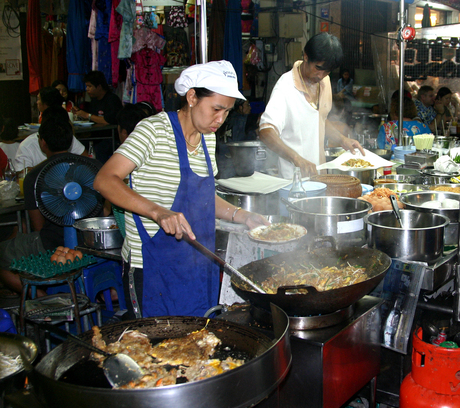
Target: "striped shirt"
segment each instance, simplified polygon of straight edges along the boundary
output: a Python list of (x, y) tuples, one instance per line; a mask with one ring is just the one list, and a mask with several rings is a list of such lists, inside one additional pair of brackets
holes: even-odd
[[(179, 158), (173, 129), (168, 116), (164, 111), (156, 115), (147, 118), (141, 121), (123, 144), (115, 151), (131, 160), (136, 166), (131, 175), (133, 190), (149, 200), (168, 209), (172, 207), (180, 181), (180, 175)], [(138, 233), (136, 225), (131, 212), (125, 211), (125, 220), (126, 236), (122, 250), (122, 256), (125, 261), (129, 261), (129, 254), (131, 250), (131, 258), (130, 262), (132, 267), (142, 268), (142, 243)], [(189, 152), (188, 156), (191, 169), (198, 175), (204, 177), (208, 176), (207, 164), (202, 146), (200, 145), (197, 150), (197, 156)], [(216, 142), (215, 133), (204, 135), (206, 144), (211, 160), (214, 177), (217, 173), (217, 167), (215, 157)], [(149, 218), (140, 217), (150, 237), (154, 236), (160, 228), (158, 224)], [(196, 197), (199, 201), (199, 191)]]

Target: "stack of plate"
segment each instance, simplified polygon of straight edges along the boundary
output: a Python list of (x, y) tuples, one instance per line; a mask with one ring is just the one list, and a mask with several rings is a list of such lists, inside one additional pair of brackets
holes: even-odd
[(408, 154), (414, 153), (416, 151), (416, 147), (414, 146), (396, 146), (394, 150), (394, 156), (395, 154), (394, 160), (395, 162), (404, 163), (405, 163), (405, 155)]

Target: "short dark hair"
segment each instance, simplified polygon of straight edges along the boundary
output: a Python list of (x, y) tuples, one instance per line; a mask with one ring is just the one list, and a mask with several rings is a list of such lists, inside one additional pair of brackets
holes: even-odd
[(306, 44), (304, 48), (304, 52), (307, 57), (309, 62), (324, 62), (323, 66), (325, 70), (332, 71), (341, 65), (343, 57), (343, 50), (340, 42), (338, 38), (328, 33), (319, 33), (311, 38)]
[(60, 94), (59, 90), (54, 87), (45, 87), (41, 89), (40, 89), (39, 93), (42, 103), (46, 104), (48, 107), (59, 106), (62, 110), (62, 105), (65, 101), (61, 94)]
[(87, 81), (96, 87), (100, 85), (106, 91), (110, 90), (106, 80), (106, 79), (102, 71), (90, 71), (84, 76), (83, 80), (86, 84)]
[(425, 86), (420, 87), (419, 91), (418, 89), (417, 98), (421, 99), (420, 98), (420, 97), (425, 95), (434, 90), (431, 86), (427, 85), (423, 85)]
[(62, 80), (55, 80), (51, 85), (51, 87), (55, 88), (59, 85), (64, 85), (67, 89), (67, 84)]
[(64, 121), (66, 120), (69, 121), (69, 119), (68, 112), (61, 106), (51, 106), (53, 107), (49, 107), (43, 111), (42, 116), (42, 122), (48, 120), (46, 119), (54, 117)]
[[(411, 98), (405, 97), (404, 96), (403, 105), (403, 117), (404, 117), (412, 119), (416, 117), (417, 115), (417, 111), (416, 106), (414, 102)], [(398, 116), (399, 114), (399, 98), (397, 98), (392, 100), (390, 107), (390, 112), (394, 115)]]
[(143, 101), (135, 104), (135, 106), (139, 108), (144, 111), (147, 115), (147, 116), (151, 116), (157, 114), (158, 112), (154, 105), (151, 103), (147, 101)]
[(10, 141), (15, 140), (18, 136), (19, 131), (17, 125), (14, 121), (14, 120), (10, 118), (5, 118), (7, 119), (3, 119), (3, 123), (4, 124), (0, 125), (0, 131), (2, 127), (4, 129), (3, 130), (0, 135), (0, 140), (5, 141)]
[(441, 87), (437, 92), (436, 99), (440, 99), (445, 96), (451, 94), (452, 94), (452, 92), (449, 88), (445, 87)]
[(126, 104), (120, 111), (117, 116), (117, 122), (121, 129), (126, 131), (129, 135), (140, 121), (148, 116), (139, 106), (131, 104)]
[(59, 115), (54, 115), (46, 118), (46, 120), (43, 120), (39, 129), (39, 137), (43, 139), (46, 143), (51, 152), (59, 152), (68, 151), (71, 146), (73, 138), (73, 131), (69, 119), (65, 120)]

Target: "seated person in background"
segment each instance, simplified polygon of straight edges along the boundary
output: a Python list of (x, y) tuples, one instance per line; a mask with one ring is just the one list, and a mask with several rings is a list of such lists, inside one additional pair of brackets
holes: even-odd
[(69, 99), (69, 95), (67, 87), (64, 81), (60, 80), (56, 80), (50, 85), (54, 88), (58, 89), (66, 104), (66, 108), (67, 112), (71, 112), (72, 109), (74, 105), (72, 101)]
[(146, 113), (147, 117), (157, 114), (158, 112), (154, 105), (151, 103), (146, 101), (142, 101), (135, 104), (135, 106), (139, 107), (140, 108)]
[(152, 115), (148, 115), (141, 107), (140, 104), (126, 104), (117, 116), (118, 128), (118, 132), (120, 143), (123, 143), (129, 135), (134, 129), (137, 124), (143, 119)]
[(450, 89), (446, 87), (442, 87), (438, 90), (435, 101), (435, 106), (437, 102), (441, 104), (444, 108), (441, 121), (444, 121), (444, 126), (448, 122), (452, 120), (456, 115), (456, 107), (451, 103), (456, 101), (452, 97), (452, 93)]
[(353, 80), (350, 76), (350, 72), (348, 69), (344, 69), (340, 78), (337, 83), (337, 94), (342, 97), (350, 98), (354, 98), (353, 91)]
[(436, 131), (435, 126), (441, 126), (441, 122), (443, 118), (444, 108), (443, 104), (440, 100), (435, 103), (435, 94), (433, 88), (430, 86), (422, 86), (418, 92), (417, 97), (414, 101), (416, 106), (417, 112), (417, 117), (432, 130), (428, 133), (432, 133)]
[[(72, 143), (72, 128), (66, 112), (66, 117), (56, 116), (45, 117), (41, 126), (39, 135), (35, 137), (47, 159), (29, 172), (24, 181), (24, 191), (25, 207), (29, 214), (33, 232), (29, 234), (20, 233), (14, 238), (0, 243), (0, 281), (9, 289), (20, 294), (22, 290), (22, 285), (18, 275), (9, 270), (12, 259), (18, 259), (24, 256), (36, 255), (47, 250), (53, 250), (58, 246), (64, 244), (64, 236), (63, 227), (59, 226), (44, 218), (36, 206), (34, 190), (37, 177), (50, 158), (59, 155), (68, 155), (67, 151)], [(43, 296), (47, 294), (43, 289), (37, 288), (37, 296)], [(65, 111), (60, 107), (60, 111)]]
[[(351, 101), (338, 95), (332, 95), (332, 108), (328, 116), (328, 119), (330, 122), (340, 133), (349, 137), (352, 137), (353, 133), (353, 130), (349, 122), (351, 118)], [(328, 147), (338, 147), (341, 146), (327, 139), (327, 131), (326, 133), (326, 138)]]
[(251, 105), (247, 100), (237, 99), (225, 122), (216, 133), (217, 141), (216, 153), (216, 158), (219, 172), (216, 178), (229, 178), (236, 175), (228, 147), (225, 145), (229, 142), (238, 142), (256, 140), (258, 135), (258, 130), (260, 115), (251, 114)]
[[(382, 149), (393, 150), (398, 143), (398, 139), (397, 138), (399, 134), (398, 129), (399, 103), (399, 98), (392, 100), (389, 116), (391, 120), (387, 123), (384, 123), (381, 127), (378, 136), (378, 148)], [(413, 100), (406, 97), (404, 98), (403, 115), (403, 131), (405, 131), (408, 136), (412, 136), (419, 134), (431, 133), (431, 131), (427, 125), (419, 121), (414, 119), (417, 115), (417, 111)]]
[[(115, 94), (111, 92), (108, 85), (105, 77), (103, 73), (99, 71), (91, 71), (83, 77), (86, 85), (86, 93), (91, 99), (89, 105), (83, 109), (76, 107), (72, 107), (72, 112), (83, 120), (88, 120), (97, 124), (106, 125), (110, 124), (117, 125), (117, 114), (122, 108), (122, 103), (119, 97)], [(98, 131), (98, 136), (108, 136), (109, 138), (105, 140), (101, 140), (94, 143), (94, 148), (96, 156), (101, 163), (105, 163), (110, 158), (113, 153), (113, 147), (112, 140), (110, 140), (111, 130)]]
[[(33, 133), (20, 143), (14, 161), (14, 166), (16, 171), (20, 171), (25, 168), (23, 167), (32, 168), (44, 161), (46, 157), (40, 147), (38, 139), (38, 133)], [(62, 120), (70, 123), (67, 112), (60, 106), (54, 106), (46, 109), (43, 113), (43, 120), (54, 117), (58, 117)], [(82, 143), (77, 140), (74, 135), (72, 140), (69, 152), (74, 154), (87, 156), (88, 154)], [(41, 132), (41, 126), (39, 130)]]
[(64, 99), (56, 88), (50, 87), (45, 87), (39, 90), (37, 97), (37, 108), (40, 113), (39, 116), (39, 124), (42, 120), (42, 115), (45, 110), (49, 107), (54, 107), (58, 106), (62, 108), (62, 106)]
[(14, 160), (16, 154), (19, 147), (20, 143), (17, 139), (18, 135), (18, 128), (12, 119), (3, 119), (0, 115), (0, 131), (1, 129), (0, 138), (0, 147), (5, 153), (9, 159)]

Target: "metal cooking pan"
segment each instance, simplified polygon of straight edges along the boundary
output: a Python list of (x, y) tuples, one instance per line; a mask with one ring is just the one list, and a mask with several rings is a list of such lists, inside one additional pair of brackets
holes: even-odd
[[(354, 303), (374, 289), (383, 278), (391, 263), (391, 257), (378, 250), (353, 247), (338, 249), (330, 248), (322, 248), (311, 251), (301, 250), (276, 255), (250, 263), (238, 269), (241, 273), (260, 284), (274, 273), (283, 263), (287, 264), (301, 261), (303, 263), (311, 264), (318, 268), (337, 266), (342, 262), (348, 262), (353, 266), (358, 266), (366, 268), (366, 272), (369, 277), (366, 281), (346, 287), (320, 292), (310, 286), (280, 287), (276, 294), (264, 294), (253, 292), (240, 280), (236, 276), (232, 276), (231, 282), (236, 292), (242, 297), (257, 305), (269, 310), (270, 302), (280, 307), (290, 316), (307, 316), (313, 314), (327, 314), (344, 308)], [(306, 288), (309, 293), (291, 293), (300, 288)]]
[[(61, 408), (64, 400), (66, 408), (134, 407), (139, 408), (168, 408), (180, 406), (182, 408), (236, 408), (253, 406), (264, 398), (277, 387), (287, 374), (291, 363), (291, 352), (289, 338), (289, 322), (285, 313), (275, 305), (272, 311), (275, 321), (279, 322), (272, 338), (254, 329), (224, 320), (189, 317), (171, 316), (140, 319), (101, 327), (102, 338), (107, 342), (115, 342), (125, 329), (137, 329), (148, 336), (153, 344), (168, 338), (180, 337), (205, 327), (222, 340), (222, 344), (249, 356), (249, 361), (243, 365), (220, 375), (199, 381), (154, 388), (128, 390), (112, 389), (107, 385), (100, 383), (93, 377), (98, 368), (80, 371), (77, 377), (79, 381), (65, 382), (60, 378), (66, 371), (77, 366), (82, 361), (86, 364), (90, 352), (69, 341), (62, 343), (45, 356), (35, 368), (31, 379), (36, 393), (41, 401), (49, 408)], [(90, 341), (93, 331), (89, 331), (80, 336), (84, 341)]]

